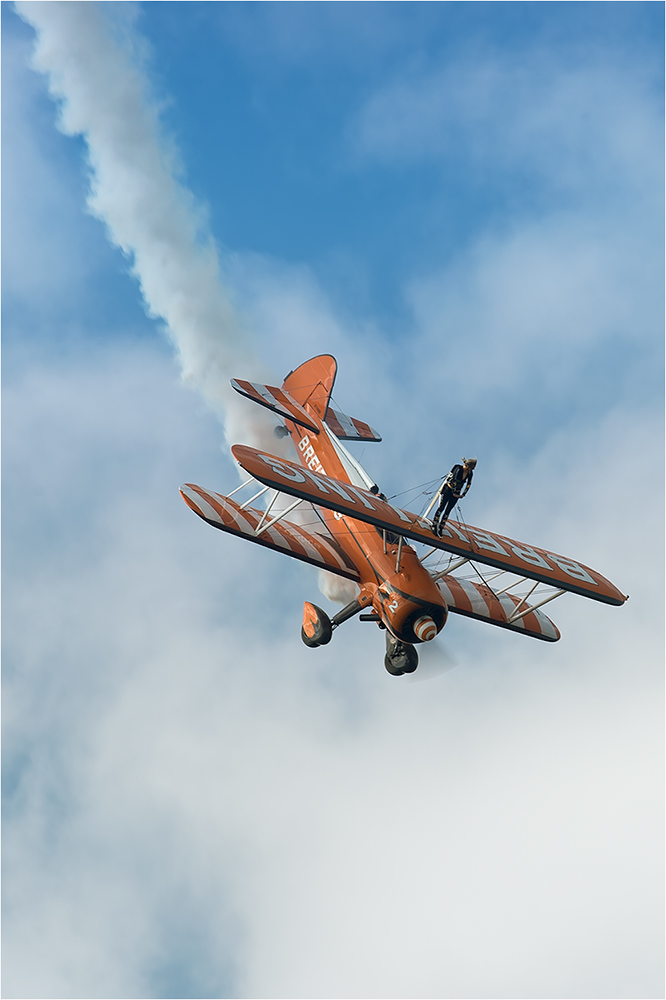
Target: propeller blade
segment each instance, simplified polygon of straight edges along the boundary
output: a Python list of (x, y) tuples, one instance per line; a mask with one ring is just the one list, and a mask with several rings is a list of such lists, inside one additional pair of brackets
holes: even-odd
[(420, 644), (416, 647), (419, 655), (419, 666), (414, 673), (407, 675), (407, 679), (409, 683), (419, 682), (433, 679), (451, 671), (458, 665), (458, 661), (448, 645), (438, 638), (427, 643)]

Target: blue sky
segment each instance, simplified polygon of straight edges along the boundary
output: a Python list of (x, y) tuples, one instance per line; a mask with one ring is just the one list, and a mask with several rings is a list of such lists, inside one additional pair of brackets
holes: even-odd
[[(656, 3), (277, 3), (80, 4), (3, 4), (4, 644), (4, 993), (8, 996), (428, 996), (658, 996), (663, 993), (662, 810), (663, 6)], [(621, 610), (566, 596), (552, 612), (564, 638), (552, 647), (461, 620), (448, 624), (426, 683), (395, 681), (382, 668), (383, 645), (374, 628), (351, 621), (325, 650), (308, 651), (299, 640), (301, 601), (322, 600), (313, 571), (208, 530), (181, 502), (176, 487), (185, 480), (227, 493), (238, 483), (227, 440), (260, 439), (272, 426), (224, 388), (230, 376), (278, 378), (320, 351), (338, 357), (337, 404), (379, 429), (385, 440), (361, 460), (389, 495), (442, 475), (464, 453), (477, 453), (480, 465), (464, 511), (469, 521), (584, 560), (632, 596)], [(40, 64), (32, 69), (33, 20), (46, 34)], [(98, 164), (95, 201), (89, 199), (88, 155)], [(46, 81), (68, 95), (62, 120)], [(111, 111), (124, 93), (129, 111), (119, 126)]]

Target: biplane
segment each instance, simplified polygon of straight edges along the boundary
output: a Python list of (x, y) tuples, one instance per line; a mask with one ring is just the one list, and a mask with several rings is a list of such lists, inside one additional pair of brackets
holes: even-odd
[[(561, 634), (541, 608), (568, 591), (610, 605), (622, 605), (627, 598), (598, 572), (570, 558), (450, 518), (438, 537), (426, 513), (416, 514), (391, 504), (342, 441), (379, 442), (382, 437), (365, 422), (347, 416), (330, 405), (338, 365), (332, 356), (323, 355), (310, 359), (288, 375), (280, 388), (233, 379), (233, 389), (277, 414), (282, 421), (275, 429), (277, 437), (291, 436), (298, 462), (242, 445), (233, 445), (232, 454), (249, 478), (227, 497), (190, 483), (181, 487), (181, 495), (190, 508), (211, 526), (311, 564), (356, 583), (357, 596), (332, 617), (314, 603), (305, 602), (300, 636), (309, 648), (329, 644), (335, 629), (356, 615), (385, 631), (385, 667), (392, 676), (412, 673), (418, 666), (417, 646), (432, 641), (443, 628), (451, 612), (545, 641), (556, 642)], [(309, 524), (298, 523), (298, 507), (309, 511)], [(243, 490), (260, 487), (242, 502)], [(252, 505), (267, 493), (262, 509)]]

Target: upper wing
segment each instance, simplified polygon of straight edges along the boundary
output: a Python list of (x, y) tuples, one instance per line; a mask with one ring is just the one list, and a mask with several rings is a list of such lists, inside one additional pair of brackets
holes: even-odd
[(356, 440), (368, 442), (373, 441), (378, 442), (382, 440), (381, 435), (366, 423), (346, 415), (340, 411), (335, 410), (329, 406), (326, 412), (325, 422), (339, 440)]
[(309, 413), (287, 392), (280, 388), (253, 383), (243, 380), (231, 379), (231, 385), (236, 391), (250, 399), (272, 410), (281, 416), (305, 427), (315, 433), (319, 434), (319, 428)]
[(257, 536), (255, 532), (265, 515), (264, 511), (248, 508), (243, 509), (231, 499), (205, 490), (193, 484), (186, 484), (180, 488), (181, 495), (190, 508), (212, 526), (281, 552), (357, 582), (360, 578), (357, 570), (334, 540), (317, 532), (306, 531), (301, 527), (283, 519), (270, 526)]
[(621, 605), (627, 599), (613, 584), (595, 571), (579, 563), (546, 550), (526, 545), (506, 537), (452, 521), (447, 521), (443, 537), (434, 537), (429, 522), (417, 515), (394, 507), (368, 491), (311, 471), (307, 468), (245, 446), (234, 445), (232, 451), (239, 464), (259, 481), (278, 490), (426, 544), (486, 564), (612, 605)]

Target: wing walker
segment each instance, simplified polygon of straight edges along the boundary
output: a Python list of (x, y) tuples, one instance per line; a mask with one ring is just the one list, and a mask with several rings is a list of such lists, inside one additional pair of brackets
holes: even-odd
[[(418, 667), (417, 645), (433, 641), (452, 612), (552, 643), (561, 637), (557, 628), (541, 609), (567, 591), (611, 605), (622, 605), (628, 598), (598, 572), (572, 559), (446, 517), (452, 508), (451, 497), (440, 489), (427, 513), (439, 498), (441, 517), (432, 519), (391, 505), (342, 441), (379, 442), (382, 437), (367, 424), (337, 411), (329, 404), (338, 366), (333, 356), (323, 355), (310, 359), (288, 375), (280, 388), (233, 379), (233, 389), (277, 414), (284, 422), (275, 429), (278, 436), (290, 435), (298, 457), (298, 463), (243, 445), (233, 445), (232, 454), (249, 478), (227, 497), (189, 483), (181, 487), (181, 496), (194, 512), (214, 527), (301, 560), (356, 583), (357, 597), (333, 617), (311, 602), (304, 604), (301, 637), (309, 648), (329, 644), (334, 630), (356, 615), (386, 631), (385, 667), (393, 676), (412, 672)], [(449, 491), (461, 497), (461, 480), (456, 465), (447, 478)], [(300, 506), (312, 516), (307, 528), (288, 516)], [(260, 488), (241, 503), (243, 492), (254, 485)], [(252, 505), (267, 492), (265, 510)]]

